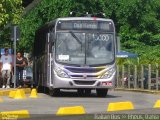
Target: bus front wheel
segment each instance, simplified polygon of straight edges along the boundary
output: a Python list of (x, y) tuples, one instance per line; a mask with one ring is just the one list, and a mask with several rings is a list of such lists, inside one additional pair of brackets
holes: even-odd
[(108, 93), (108, 89), (96, 89), (97, 96), (100, 97), (106, 97), (107, 93)]
[(58, 96), (60, 93), (60, 89), (49, 89), (49, 95), (52, 96)]

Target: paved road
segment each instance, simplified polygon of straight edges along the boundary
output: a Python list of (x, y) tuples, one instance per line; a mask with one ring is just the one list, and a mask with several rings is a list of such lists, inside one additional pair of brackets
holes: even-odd
[[(108, 96), (105, 98), (98, 98), (97, 99), (96, 94), (93, 90), (91, 95), (89, 96), (78, 96), (76, 92), (74, 91), (64, 91), (57, 97), (52, 97), (48, 95), (41, 93), (37, 94), (40, 96), (37, 99), (29, 98), (21, 100), (12, 99), (7, 97), (0, 97), (5, 101), (2, 103), (0, 103), (0, 112), (5, 111), (24, 110), (24, 109), (29, 111), (31, 115), (32, 116), (36, 116), (37, 118), (37, 114), (41, 119), (44, 117), (48, 116), (48, 118), (52, 118), (59, 108), (59, 107), (72, 106), (78, 106), (82, 105), (85, 109), (87, 114), (91, 114), (92, 118), (94, 113), (95, 114), (99, 113), (110, 114), (111, 112), (107, 112), (108, 104), (112, 102), (119, 102), (130, 101), (134, 104), (135, 110), (128, 111), (112, 112), (112, 113), (120, 114), (118, 113), (127, 114), (160, 114), (160, 109), (153, 109), (153, 107), (156, 101), (160, 100), (160, 96), (158, 95), (142, 93), (133, 92), (115, 91), (109, 91)], [(78, 116), (75, 118), (83, 118), (86, 116)], [(61, 120), (63, 120), (63, 117), (61, 117)], [(64, 117), (65, 120), (68, 117)]]

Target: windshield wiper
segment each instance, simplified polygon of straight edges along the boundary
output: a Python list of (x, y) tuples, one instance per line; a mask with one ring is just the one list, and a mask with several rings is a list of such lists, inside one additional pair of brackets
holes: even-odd
[(82, 50), (82, 43), (80, 39), (73, 33), (75, 32), (69, 31), (70, 34), (71, 32), (72, 37), (74, 37), (77, 42), (81, 45), (81, 52)]

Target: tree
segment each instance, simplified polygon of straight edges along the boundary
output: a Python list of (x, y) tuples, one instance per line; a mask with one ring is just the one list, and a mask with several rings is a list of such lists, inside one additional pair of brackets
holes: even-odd
[[(147, 63), (159, 62), (160, 53), (155, 51), (159, 51), (160, 45), (160, 20), (159, 22), (160, 16), (160, 0), (51, 0), (41, 0), (41, 2), (33, 9), (26, 14), (23, 18), (20, 23), (22, 34), (21, 42), (19, 40), (19, 49), (25, 49), (31, 51), (34, 40), (34, 35), (37, 28), (43, 25), (47, 22), (60, 17), (65, 17), (69, 16), (70, 11), (77, 11), (76, 16), (80, 16), (81, 13), (87, 12), (92, 13), (105, 12), (107, 18), (111, 18), (114, 22), (116, 27), (116, 32), (121, 38), (122, 49), (131, 52), (137, 53), (142, 61), (142, 59)], [(151, 57), (152, 54), (155, 57)]]
[(21, 4), (22, 4), (22, 0), (1, 0), (0, 7), (0, 44), (4, 44), (6, 43), (8, 44), (10, 40), (10, 26), (13, 24), (19, 24), (21, 17), (22, 11), (23, 13), (23, 8)]
[(59, 17), (68, 17), (71, 11), (77, 11), (76, 16), (78, 16), (82, 13), (88, 12), (91, 13), (96, 13), (100, 11), (101, 11), (102, 2), (101, 2), (102, 0), (97, 4), (97, 0), (58, 0), (52, 0), (54, 1), (48, 0), (42, 0), (38, 5), (25, 15), (21, 21), (20, 25), (22, 34), (21, 36), (22, 36), (21, 40), (19, 42), (19, 49), (22, 49), (27, 51), (25, 52), (30, 52), (32, 49), (34, 39), (34, 35), (37, 28), (43, 25), (47, 22), (55, 19)]

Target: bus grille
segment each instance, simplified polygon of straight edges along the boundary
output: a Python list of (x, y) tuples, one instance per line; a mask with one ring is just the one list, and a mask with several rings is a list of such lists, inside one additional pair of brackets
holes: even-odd
[[(76, 78), (84, 78), (84, 76), (82, 75), (70, 75), (71, 77)], [(87, 75), (86, 78), (97, 78), (99, 76), (97, 75)]]
[(84, 68), (70, 67), (65, 67), (66, 69), (74, 73), (96, 73), (101, 71), (105, 68)]
[(80, 85), (92, 85), (97, 81), (86, 81), (74, 80), (75, 84)]

